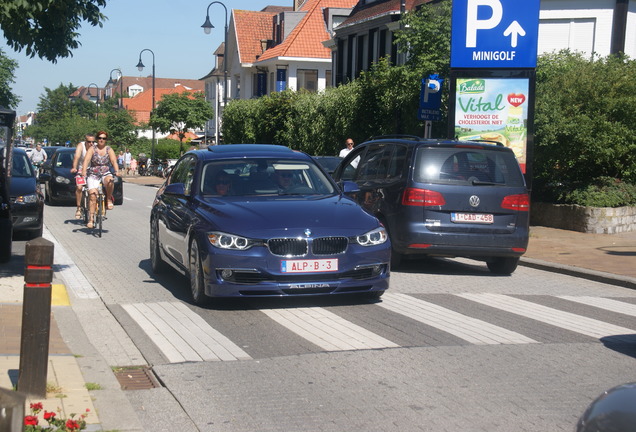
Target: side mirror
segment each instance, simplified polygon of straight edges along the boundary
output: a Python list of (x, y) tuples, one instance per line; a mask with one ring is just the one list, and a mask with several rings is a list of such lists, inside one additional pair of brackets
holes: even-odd
[(44, 183), (50, 181), (51, 179), (51, 175), (48, 173), (44, 172), (44, 173), (39, 174), (38, 178), (38, 182), (40, 183)]
[(360, 190), (356, 182), (350, 181), (343, 181), (341, 185), (344, 194), (352, 194), (360, 192)]
[(173, 183), (168, 185), (167, 185), (164, 190), (164, 194), (169, 195), (181, 196), (185, 196), (185, 185), (182, 183)]

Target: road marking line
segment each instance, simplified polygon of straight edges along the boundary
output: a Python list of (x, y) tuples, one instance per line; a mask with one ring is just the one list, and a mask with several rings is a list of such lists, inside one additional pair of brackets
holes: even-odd
[(599, 297), (583, 296), (578, 297), (576, 296), (557, 296), (560, 298), (574, 302), (580, 303), (607, 310), (618, 313), (632, 316), (636, 316), (636, 305), (612, 299)]
[[(482, 304), (539, 321), (545, 323), (568, 330), (596, 338), (602, 338), (612, 336), (617, 336), (613, 339), (621, 340), (620, 335), (633, 335), (636, 331), (631, 329), (619, 326), (541, 305), (527, 301), (504, 295), (483, 293), (484, 294), (476, 294), (466, 293), (459, 296)], [(633, 342), (633, 336), (629, 337), (624, 341)]]
[(518, 344), (537, 343), (537, 341), (523, 335), (489, 323), (419, 299), (403, 294), (385, 294), (378, 305), (399, 314), (451, 334), (468, 342), (479, 345), (500, 344)]
[(70, 301), (64, 284), (52, 284), (51, 301), (51, 306), (70, 306)]
[(392, 348), (400, 346), (338, 316), (322, 308), (295, 308), (293, 309), (265, 309), (260, 311), (269, 317), (293, 332), (327, 351), (338, 351), (371, 349)]
[(127, 304), (121, 305), (131, 317), (145, 332), (171, 363), (177, 363), (187, 361), (227, 361), (251, 359), (251, 357), (227, 338), (213, 328), (202, 318), (183, 304), (176, 302), (160, 302), (158, 303), (145, 303)]
[(123, 197), (124, 200), (133, 201), (133, 199), (128, 197)]

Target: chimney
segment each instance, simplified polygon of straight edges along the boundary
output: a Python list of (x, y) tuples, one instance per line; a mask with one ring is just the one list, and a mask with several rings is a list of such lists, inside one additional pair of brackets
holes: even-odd
[(297, 11), (302, 7), (306, 0), (294, 0), (293, 3), (293, 10), (296, 11)]

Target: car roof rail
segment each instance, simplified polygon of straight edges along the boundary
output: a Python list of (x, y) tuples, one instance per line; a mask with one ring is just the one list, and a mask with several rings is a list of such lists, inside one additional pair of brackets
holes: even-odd
[(495, 144), (498, 146), (504, 147), (504, 145), (502, 142), (494, 140), (480, 139), (470, 139), (465, 141), (482, 143), (491, 144)]
[(422, 140), (423, 138), (418, 136), (405, 134), (386, 134), (388, 135), (384, 135), (376, 136), (372, 137), (365, 141), (377, 140), (382, 139), (400, 139), (418, 141)]

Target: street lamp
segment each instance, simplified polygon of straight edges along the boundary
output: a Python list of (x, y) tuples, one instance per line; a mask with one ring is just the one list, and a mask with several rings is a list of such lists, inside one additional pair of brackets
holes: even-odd
[(116, 69), (111, 70), (109, 77), (109, 82), (112, 86), (115, 82), (112, 77), (112, 73), (115, 71), (119, 72), (120, 89), (119, 108), (123, 108), (123, 99), (122, 101), (123, 95), (123, 76), (122, 71), (118, 68), (114, 68)]
[[(210, 7), (214, 4), (219, 4), (224, 8), (225, 12), (225, 21), (224, 44), (224, 56), (223, 60), (224, 76), (224, 81), (223, 96), (224, 108), (227, 104), (227, 94), (228, 90), (227, 85), (227, 76), (228, 72), (227, 67), (228, 60), (227, 55), (228, 43), (227, 45), (228, 31), (228, 14), (226, 6), (222, 2), (218, 1), (212, 1), (208, 6), (206, 12), (206, 18), (204, 24), (201, 26), (204, 30), (205, 34), (210, 34), (213, 27), (209, 17), (209, 11)], [(216, 144), (219, 144), (219, 122), (217, 121), (215, 126)], [(217, 108), (216, 118), (218, 119), (218, 106)]]
[(96, 99), (96, 120), (98, 119), (99, 107), (99, 88), (96, 83), (92, 83), (87, 86), (89, 101), (91, 97), (90, 90), (91, 86), (95, 86), (97, 94)]
[[(155, 55), (153, 51), (149, 49), (143, 49), (139, 55), (139, 61), (137, 65), (138, 70), (142, 71), (145, 66), (142, 62), (141, 58), (141, 54), (145, 51), (149, 51), (152, 55), (152, 107), (151, 116), (155, 109)], [(151, 157), (154, 161), (155, 155), (155, 130), (153, 126), (152, 131), (152, 136)]]

